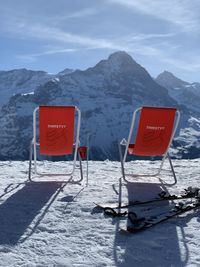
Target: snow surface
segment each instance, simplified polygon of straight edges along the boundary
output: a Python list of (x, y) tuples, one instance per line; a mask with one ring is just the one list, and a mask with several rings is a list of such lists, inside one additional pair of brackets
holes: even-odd
[[(179, 218), (172, 219), (157, 226), (135, 235), (121, 233), (119, 228), (127, 226), (127, 218), (120, 219), (107, 217), (92, 203), (115, 203), (120, 199), (125, 202), (132, 199), (147, 199), (152, 198), (163, 189), (168, 190), (171, 194), (180, 193), (189, 186), (199, 187), (200, 159), (194, 160), (175, 160), (174, 165), (179, 182), (173, 187), (165, 186), (157, 179), (148, 178), (128, 184), (124, 183), (120, 186), (120, 163), (108, 161), (100, 162), (89, 162), (89, 183), (87, 187), (84, 181), (81, 185), (68, 183), (63, 186), (58, 183), (25, 183), (27, 176), (28, 162), (12, 161), (0, 162), (0, 266), (27, 267), (35, 266), (40, 267), (48, 266), (69, 267), (73, 266), (78, 267), (83, 266), (101, 267), (105, 266), (130, 267), (134, 266), (143, 267), (163, 267), (200, 266), (200, 257), (199, 253), (200, 245), (200, 211), (190, 212)], [(167, 201), (160, 204), (145, 205), (132, 209), (142, 216), (162, 213), (163, 209), (168, 209), (172, 203)], [(159, 162), (136, 161), (127, 163), (127, 167), (140, 172), (157, 168)], [(66, 162), (49, 162), (45, 161), (38, 164), (43, 171), (48, 170), (53, 167), (53, 170), (58, 172), (66, 168)], [(162, 176), (169, 183), (172, 179), (168, 172), (164, 171)], [(78, 178), (77, 171), (74, 178)]]

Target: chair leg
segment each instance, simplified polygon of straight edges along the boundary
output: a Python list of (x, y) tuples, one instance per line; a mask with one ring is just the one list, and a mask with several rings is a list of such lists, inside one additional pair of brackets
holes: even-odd
[[(31, 140), (30, 146), (29, 161), (28, 179), (31, 182), (36, 182), (38, 181), (34, 181), (31, 176), (32, 176), (32, 164), (33, 158), (32, 160), (33, 156), (33, 143)], [(73, 183), (80, 183), (83, 179), (83, 175), (82, 160), (80, 154), (78, 153), (79, 160), (80, 170), (80, 174), (81, 178), (79, 180), (75, 181), (71, 180), (73, 179), (73, 173), (71, 176), (69, 180), (70, 181)], [(55, 181), (57, 182), (61, 182), (65, 183), (69, 181)], [(44, 182), (46, 181), (41, 181)], [(63, 175), (62, 173), (61, 175)]]
[(32, 143), (31, 141), (30, 146), (29, 161), (29, 169), (28, 176), (28, 180), (32, 182), (31, 176), (32, 166)]
[[(78, 151), (79, 164), (80, 172), (80, 174), (81, 178), (79, 180), (75, 181), (72, 179), (71, 182), (74, 183), (80, 183), (83, 179), (83, 172), (82, 163), (82, 159)], [(72, 177), (73, 179), (73, 176)]]
[(118, 206), (119, 204), (118, 208), (118, 212), (122, 211), (121, 210), (122, 198), (122, 181), (120, 176), (119, 181), (119, 193)]
[(172, 162), (171, 157), (170, 158), (169, 153), (167, 153), (167, 155), (170, 165), (171, 169), (174, 179), (175, 183), (174, 181), (174, 186), (177, 182), (177, 180), (176, 176)]
[(87, 160), (86, 158), (87, 162), (87, 167), (86, 180), (86, 186), (88, 186), (89, 180), (89, 176), (88, 178), (89, 173), (88, 175), (89, 169), (88, 163), (89, 165), (88, 160), (89, 162), (89, 148), (88, 146), (87, 153)]
[(129, 182), (126, 180), (124, 166), (122, 152), (121, 145), (119, 141), (118, 144), (119, 154), (120, 158), (121, 166), (122, 177), (124, 181)]
[(90, 139), (91, 135), (92, 134), (88, 133), (87, 138), (87, 171), (86, 182), (86, 186), (88, 186), (89, 180), (89, 160), (90, 146)]

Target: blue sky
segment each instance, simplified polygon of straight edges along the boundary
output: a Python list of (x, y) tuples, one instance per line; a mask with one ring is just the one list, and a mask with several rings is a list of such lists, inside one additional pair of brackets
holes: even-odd
[(16, 68), (24, 68), (47, 71), (51, 73), (56, 73), (66, 68), (83, 69), (93, 66), (99, 61), (106, 58), (112, 53), (119, 50), (126, 51), (154, 77), (164, 70), (170, 71), (182, 79), (188, 81), (200, 81), (200, 0), (194, 0), (101, 0), (0, 0), (0, 70), (8, 70)]

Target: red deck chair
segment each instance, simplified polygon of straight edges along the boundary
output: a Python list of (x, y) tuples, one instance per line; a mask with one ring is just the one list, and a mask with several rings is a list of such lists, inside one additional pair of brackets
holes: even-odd
[[(120, 156), (121, 160), (122, 173), (123, 179), (127, 182), (126, 176), (136, 177), (141, 176), (158, 176), (163, 168), (164, 160), (168, 158), (173, 176), (175, 181), (173, 184), (176, 184), (177, 181), (171, 159), (168, 152), (170, 146), (177, 128), (180, 118), (180, 112), (176, 108), (154, 107), (140, 107), (133, 113), (131, 125), (127, 141), (124, 139), (120, 142), (119, 147)], [(156, 173), (150, 174), (127, 174), (125, 171), (125, 163), (127, 158), (127, 154), (133, 155), (144, 156), (151, 156), (149, 157), (161, 156), (162, 158), (161, 164), (159, 169)], [(135, 140), (134, 144), (130, 143), (132, 138), (136, 119), (136, 114), (140, 113)], [(122, 155), (122, 146), (125, 145), (124, 155)]]
[[(40, 106), (35, 109), (33, 113), (33, 136), (30, 147), (29, 175), (29, 180), (33, 181), (31, 177), (32, 167), (32, 155), (34, 160), (34, 173), (39, 176), (68, 176), (73, 177), (74, 172), (76, 167), (77, 156), (78, 154), (80, 166), (80, 174), (81, 178), (77, 182), (83, 181), (82, 158), (86, 158), (87, 147), (80, 147), (80, 143), (79, 139), (81, 118), (81, 113), (79, 109), (75, 106)], [(72, 171), (68, 173), (39, 173), (37, 166), (37, 146), (39, 146), (41, 155), (59, 156), (66, 155), (72, 155), (74, 152), (74, 157)], [(39, 113), (39, 142), (37, 139), (37, 113)], [(75, 123), (75, 111), (78, 115), (77, 123)], [(75, 130), (75, 125), (77, 125), (76, 128), (76, 133)]]

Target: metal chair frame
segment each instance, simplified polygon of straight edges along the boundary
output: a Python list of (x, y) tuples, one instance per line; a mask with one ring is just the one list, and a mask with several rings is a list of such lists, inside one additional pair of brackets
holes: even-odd
[[(79, 136), (80, 134), (81, 116), (81, 112), (75, 105), (75, 111), (77, 112), (78, 116), (77, 122), (76, 133), (74, 148), (74, 154), (73, 165), (72, 170), (68, 173), (42, 173), (38, 172), (37, 163), (37, 149), (40, 145), (40, 144), (37, 140), (37, 120), (36, 118), (38, 110), (39, 112), (39, 107), (36, 107), (33, 112), (33, 137), (30, 144), (29, 165), (28, 179), (32, 182), (37, 182), (32, 179), (31, 175), (32, 171), (32, 159), (34, 162), (34, 174), (41, 177), (42, 176), (49, 176), (47, 177), (56, 176), (68, 176), (71, 178), (70, 179), (62, 181), (54, 181), (57, 182), (67, 182), (70, 180), (74, 182), (75, 183), (79, 183), (83, 180), (83, 176), (82, 161), (80, 154), (78, 152), (78, 148), (80, 144)], [(80, 175), (80, 179), (76, 181), (72, 180), (76, 167), (77, 158), (77, 154), (79, 159)], [(53, 182), (52, 179), (51, 182)]]
[[(135, 123), (137, 113), (138, 113), (141, 111), (142, 107), (140, 107), (133, 112), (131, 124), (129, 133), (127, 141), (124, 139), (123, 138), (119, 144), (119, 150), (121, 165), (122, 176), (124, 181), (129, 182), (129, 180), (127, 180), (126, 176), (135, 177), (150, 177), (148, 176), (154, 177), (160, 175), (161, 171), (162, 171), (165, 159), (168, 158), (171, 170), (174, 180), (174, 181), (173, 185), (177, 183), (177, 179), (176, 176), (172, 162), (171, 158), (168, 152), (168, 151), (170, 147), (174, 136), (178, 126), (180, 119), (180, 113), (177, 109), (176, 112), (176, 117), (172, 134), (167, 148), (165, 153), (163, 155), (160, 166), (157, 172), (152, 174), (129, 174), (125, 173), (125, 163), (127, 158), (128, 150), (132, 135)], [(125, 146), (125, 150), (123, 155), (122, 149), (122, 146)]]

